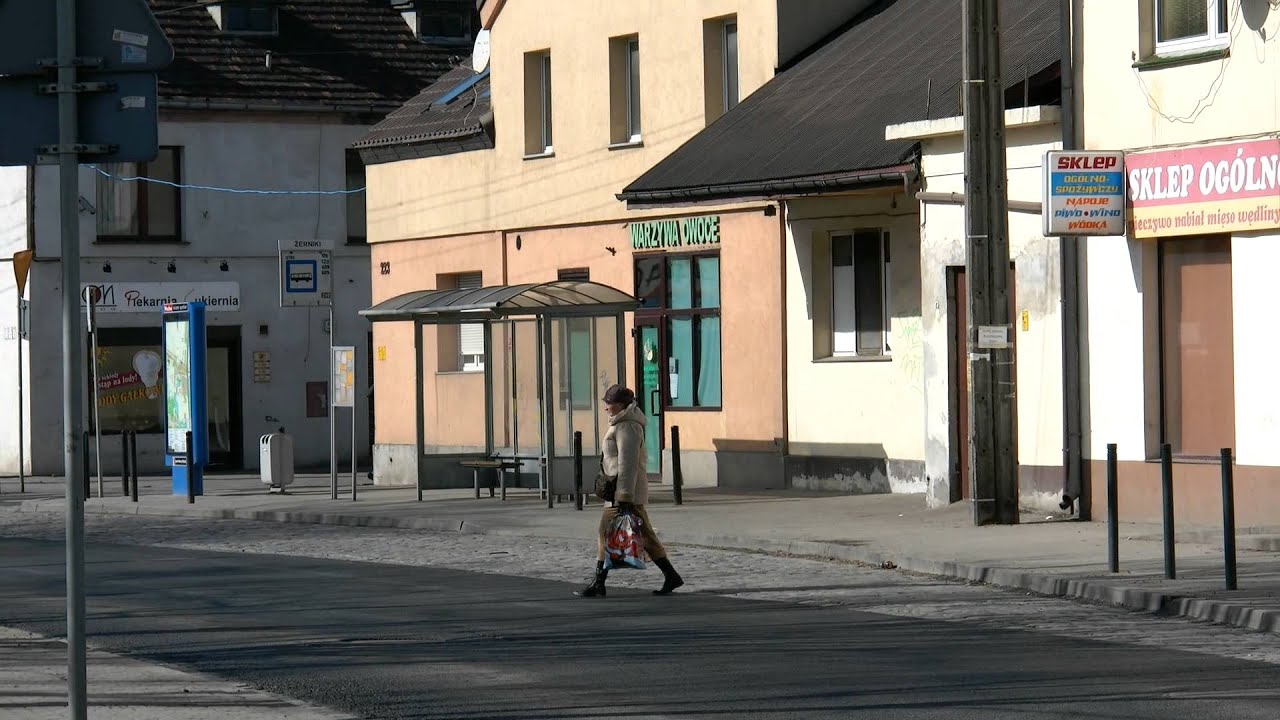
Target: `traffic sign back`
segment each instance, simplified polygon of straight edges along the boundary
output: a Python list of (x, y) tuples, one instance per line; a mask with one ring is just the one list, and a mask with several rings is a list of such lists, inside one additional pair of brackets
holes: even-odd
[[(115, 84), (113, 91), (81, 93), (79, 97), (79, 142), (86, 144), (102, 144), (114, 146), (114, 150), (106, 154), (82, 156), (82, 162), (145, 162), (155, 159), (158, 149), (157, 85), (155, 75), (147, 73), (130, 73), (124, 74), (96, 73), (86, 80)], [(58, 95), (36, 93), (41, 80), (33, 77), (0, 77), (0, 106), (5, 109), (0, 128), (0, 166), (37, 164), (39, 146), (58, 144)]]
[[(174, 51), (148, 6), (147, 0), (93, 0), (77, 3), (77, 57), (101, 58), (100, 70), (124, 72), (153, 72), (165, 68), (173, 61)], [(57, 58), (56, 3), (52, 0), (0, 0), (0, 75), (26, 75), (43, 73), (38, 60)]]

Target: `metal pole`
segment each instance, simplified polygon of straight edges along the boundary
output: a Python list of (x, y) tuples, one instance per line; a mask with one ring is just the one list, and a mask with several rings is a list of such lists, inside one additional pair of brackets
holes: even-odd
[(421, 321), (415, 320), (414, 326), (415, 380), (415, 433), (416, 455), (413, 470), (415, 479), (416, 499), (420, 503), (423, 499), (423, 487), (421, 465), (424, 461), (425, 453), (425, 430), (424, 383), (424, 353), (423, 333), (424, 325)]
[(1118, 511), (1117, 444), (1107, 444), (1106, 480), (1107, 484), (1107, 526), (1109, 571), (1113, 573), (1119, 573), (1119, 565), (1118, 546), (1119, 542)]
[(356, 445), (357, 437), (357, 404), (353, 399), (351, 421), (351, 493), (353, 502), (357, 501), (357, 449)]
[(80, 449), (83, 408), (79, 292), (80, 288), (79, 183), (78, 153), (74, 147), (78, 134), (78, 98), (73, 88), (77, 81), (76, 56), (76, 0), (57, 0), (57, 66), (59, 141), (59, 178), (63, 344), (63, 389), (64, 474), (66, 485), (66, 593), (68, 668), (68, 706), (72, 720), (87, 720), (84, 572), (84, 500), (81, 483), (83, 470)]
[(1237, 575), (1235, 524), (1232, 449), (1223, 447), (1220, 452), (1222, 491), (1223, 530), (1224, 536), (1223, 546), (1224, 554), (1225, 586), (1227, 590), (1238, 590)]
[(1176, 579), (1175, 533), (1173, 489), (1172, 453), (1170, 444), (1164, 443), (1161, 449), (1161, 479), (1163, 502), (1163, 542), (1165, 575), (1166, 579)]
[[(22, 333), (20, 330), (17, 345), (18, 350), (17, 365), (18, 405), (17, 409), (18, 419), (18, 449), (19, 489), (20, 493), (25, 493), (25, 424), (24, 385), (24, 361)], [(18, 326), (23, 327), (22, 310), (23, 298), (19, 293), (18, 298)]]
[(580, 511), (584, 509), (583, 486), (583, 460), (582, 441), (583, 437), (581, 431), (575, 431), (573, 435), (574, 486), (575, 500), (576, 509)]
[(187, 483), (187, 500), (189, 504), (194, 504), (195, 500), (195, 490), (194, 486), (195, 478), (195, 459), (193, 451), (193, 432), (188, 430), (185, 434), (185, 454)]
[(673, 425), (671, 431), (671, 447), (672, 463), (673, 485), (673, 493), (675, 504), (682, 505), (683, 501), (682, 496), (682, 488), (683, 482), (681, 461), (680, 438), (679, 426)]
[(89, 433), (87, 429), (82, 432), (82, 480), (83, 496), (85, 499), (92, 497), (91, 486), (91, 480), (89, 450)]
[(104, 497), (103, 475), (101, 445), (100, 408), (99, 409), (100, 396), (97, 352), (98, 346), (96, 309), (97, 295), (95, 290), (88, 295), (89, 324), (90, 328), (90, 355), (89, 359), (91, 372), (93, 405), (92, 410), (94, 430), (95, 450), (95, 456), (94, 463), (96, 472), (98, 489), (98, 497)]
[(136, 431), (129, 431), (130, 458), (131, 492), (131, 498), (132, 502), (138, 502), (139, 471), (137, 458), (136, 435)]
[(122, 495), (126, 497), (129, 495), (129, 479), (130, 475), (129, 464), (129, 457), (128, 453), (129, 445), (128, 430), (122, 430), (120, 434), (121, 444), (121, 469)]
[(329, 375), (328, 390), (326, 400), (329, 419), (330, 478), (331, 484), (331, 500), (338, 500), (336, 441), (336, 410), (333, 402), (334, 384), (334, 330), (334, 311), (331, 303), (329, 307)]

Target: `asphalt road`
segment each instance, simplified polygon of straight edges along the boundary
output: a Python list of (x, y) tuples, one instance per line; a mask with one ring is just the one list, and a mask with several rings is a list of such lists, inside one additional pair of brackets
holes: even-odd
[[(656, 598), (643, 591), (616, 587), (605, 601), (576, 599), (562, 582), (436, 568), (92, 543), (88, 548), (89, 624), (93, 646), (212, 674), (293, 698), (373, 718), (1002, 718), (1280, 718), (1280, 666), (1206, 655), (868, 613), (845, 608), (747, 600), (698, 593)], [(63, 632), (63, 553), (61, 543), (9, 537), (0, 541), (0, 623), (47, 635)]]

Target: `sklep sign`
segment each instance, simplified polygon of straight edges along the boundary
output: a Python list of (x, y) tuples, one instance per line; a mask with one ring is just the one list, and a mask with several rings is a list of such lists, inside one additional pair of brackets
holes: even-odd
[(1077, 151), (1052, 151), (1046, 154), (1045, 169), (1045, 208), (1043, 212), (1044, 232), (1045, 236), (1083, 236), (1094, 235), (1109, 236), (1124, 235), (1126, 230), (1124, 156), (1123, 152)]
[(1129, 153), (1126, 158), (1129, 186), (1129, 196), (1135, 239), (1216, 233), (1257, 231), (1280, 227), (1280, 137), (1148, 152)]

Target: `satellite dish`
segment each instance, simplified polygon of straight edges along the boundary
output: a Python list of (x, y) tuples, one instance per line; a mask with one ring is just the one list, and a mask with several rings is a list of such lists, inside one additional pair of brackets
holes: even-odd
[(486, 29), (482, 29), (477, 35), (473, 49), (472, 62), (473, 69), (478, 73), (482, 72), (488, 67), (490, 56), (490, 32)]

